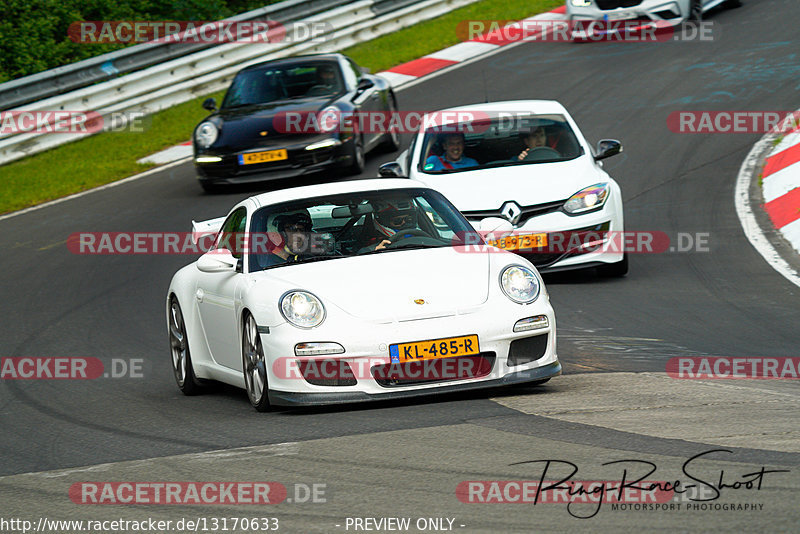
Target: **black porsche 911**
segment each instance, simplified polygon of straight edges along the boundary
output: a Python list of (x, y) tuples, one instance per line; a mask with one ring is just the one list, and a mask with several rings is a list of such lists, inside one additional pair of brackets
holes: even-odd
[(219, 108), (211, 97), (202, 105), (212, 113), (195, 128), (193, 136), (194, 160), (200, 185), (209, 192), (224, 184), (247, 183), (274, 179), (295, 177), (319, 171), (335, 169), (348, 174), (358, 174), (364, 170), (364, 154), (380, 144), (394, 151), (399, 147), (399, 133), (387, 130), (367, 131), (341, 121), (341, 117), (374, 113), (388, 114), (397, 110), (395, 96), (388, 81), (378, 76), (367, 74), (349, 58), (340, 54), (327, 54), (295, 57), (264, 62), (247, 67), (236, 74)]

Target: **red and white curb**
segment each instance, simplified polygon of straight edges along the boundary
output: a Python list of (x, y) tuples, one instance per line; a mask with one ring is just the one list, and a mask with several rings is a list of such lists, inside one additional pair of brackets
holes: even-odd
[[(394, 67), (379, 74), (391, 82), (394, 88), (411, 82), (419, 78), (440, 70), (494, 51), (504, 46), (520, 42), (519, 38), (511, 37), (522, 33), (508, 30), (515, 28), (522, 28), (526, 21), (555, 21), (566, 20), (566, 6), (561, 6), (552, 11), (536, 15), (508, 25), (501, 29), (493, 31), (470, 40), (452, 46), (409, 62)], [(529, 31), (525, 37), (531, 39), (537, 36)]]
[[(517, 38), (509, 37), (515, 33), (508, 30), (515, 28), (521, 28), (526, 21), (555, 21), (566, 20), (566, 6), (560, 6), (552, 11), (536, 15), (518, 22), (512, 23), (499, 30), (493, 31), (474, 39), (457, 44), (415, 60), (394, 67), (378, 74), (388, 80), (395, 89), (425, 76), (438, 71), (495, 51), (504, 46), (520, 42)], [(137, 161), (144, 164), (151, 163), (160, 165), (187, 158), (193, 155), (191, 140), (179, 145), (171, 147), (141, 159)], [(528, 31), (527, 38), (535, 38), (534, 34)]]
[(762, 192), (764, 199), (764, 207), (770, 219), (797, 252), (800, 252), (800, 126), (789, 133), (771, 150), (770, 155), (766, 157), (765, 164), (762, 174)]

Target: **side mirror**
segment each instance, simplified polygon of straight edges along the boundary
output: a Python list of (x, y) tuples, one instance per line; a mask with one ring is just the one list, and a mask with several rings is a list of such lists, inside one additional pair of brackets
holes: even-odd
[(357, 86), (357, 92), (362, 92), (374, 86), (374, 82), (371, 80), (367, 78), (361, 78)]
[(500, 234), (512, 232), (514, 228), (510, 221), (506, 219), (498, 217), (488, 217), (481, 220), (478, 224), (476, 230), (483, 234), (491, 233)]
[(379, 176), (386, 178), (404, 178), (406, 177), (400, 164), (396, 162), (387, 162), (389, 163), (382, 164), (379, 168)]
[(618, 140), (608, 139), (603, 139), (598, 142), (597, 147), (596, 154), (594, 157), (595, 162), (615, 155), (623, 151), (623, 148), (621, 144)]
[(239, 260), (234, 257), (229, 249), (214, 249), (201, 256), (197, 261), (197, 269), (203, 272), (210, 273), (237, 272)]
[(212, 98), (208, 98), (202, 103), (202, 107), (207, 110), (211, 112), (215, 112), (217, 110), (217, 106), (215, 98), (211, 97)]

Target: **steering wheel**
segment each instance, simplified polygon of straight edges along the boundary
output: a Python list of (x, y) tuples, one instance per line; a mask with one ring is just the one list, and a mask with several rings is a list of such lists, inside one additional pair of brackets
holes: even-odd
[(305, 96), (322, 96), (333, 93), (332, 91), (328, 86), (324, 85), (314, 85), (306, 92)]
[(558, 158), (562, 157), (561, 156), (560, 152), (550, 147), (541, 146), (543, 147), (537, 147), (530, 149), (527, 155), (522, 161), (537, 161), (547, 159)]
[(430, 235), (423, 231), (418, 229), (407, 229), (405, 230), (400, 230), (396, 233), (388, 238), (392, 245), (404, 239), (411, 237), (426, 237), (430, 238)]

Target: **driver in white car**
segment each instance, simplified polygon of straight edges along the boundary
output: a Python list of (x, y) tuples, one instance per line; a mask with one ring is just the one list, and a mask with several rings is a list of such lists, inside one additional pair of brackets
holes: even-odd
[(546, 147), (547, 135), (544, 126), (540, 126), (532, 130), (526, 135), (521, 138), (526, 146), (526, 148), (517, 156), (516, 160), (522, 161), (526, 158), (532, 149), (539, 147)]
[[(399, 202), (387, 202), (386, 206), (378, 210), (374, 215), (374, 224), (379, 233), (389, 238), (402, 233), (403, 230), (408, 230), (417, 229), (417, 212), (413, 203), (408, 200), (404, 200)], [(389, 239), (382, 239), (373, 250), (382, 250), (394, 242)]]

